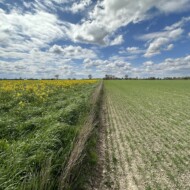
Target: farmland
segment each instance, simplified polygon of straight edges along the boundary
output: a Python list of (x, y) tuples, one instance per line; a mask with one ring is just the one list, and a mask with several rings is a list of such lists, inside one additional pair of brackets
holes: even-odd
[[(92, 181), (101, 185), (96, 189), (105, 190), (113, 189), (130, 190), (175, 189), (186, 190), (190, 188), (190, 81), (180, 80), (167, 81), (163, 80), (104, 80), (104, 95), (99, 94), (102, 84), (96, 80), (2, 80), (0, 84), (0, 189), (6, 190), (39, 189), (88, 189), (88, 180), (83, 172), (87, 170), (91, 162), (95, 170), (99, 154), (101, 166), (97, 171), (100, 179), (92, 177)], [(78, 181), (70, 186), (65, 185), (65, 181), (76, 180), (70, 173), (79, 170)], [(101, 116), (102, 125), (96, 120), (95, 125), (100, 127), (92, 127), (90, 123), (94, 121), (95, 110), (99, 112)], [(81, 162), (80, 158), (84, 158), (85, 167), (76, 168), (77, 162)], [(94, 100), (101, 95), (104, 101), (95, 102)], [(93, 100), (98, 106), (92, 106)], [(86, 152), (82, 151), (86, 145)], [(94, 173), (88, 170), (87, 174)]]
[(73, 148), (74, 142), (81, 130), (87, 115), (90, 109), (90, 99), (98, 83), (96, 80), (44, 80), (40, 81), (18, 80), (13, 81), (5, 80), (0, 82), (0, 189), (6, 190), (13, 189), (58, 189), (59, 177), (68, 158)]
[(190, 100), (190, 81), (105, 81), (105, 96), (104, 111), (105, 113), (103, 117), (105, 125), (105, 132), (103, 142), (104, 157), (103, 180), (101, 187), (98, 189), (144, 189), (148, 190), (155, 189), (176, 189), (185, 190), (190, 189)]

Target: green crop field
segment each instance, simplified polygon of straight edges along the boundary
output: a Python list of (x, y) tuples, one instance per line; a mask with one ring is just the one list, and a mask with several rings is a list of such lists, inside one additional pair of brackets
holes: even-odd
[(10, 81), (0, 81), (0, 190), (49, 190), (64, 189), (79, 190), (92, 188), (102, 190), (110, 190), (114, 189), (125, 190), (164, 190), (168, 189), (175, 190), (186, 190), (190, 188), (190, 80), (104, 80), (104, 94), (102, 94), (102, 84), (95, 80), (46, 80), (38, 81), (26, 80)]
[(190, 81), (147, 81), (143, 80), (137, 81), (131, 81), (105, 81), (105, 113), (106, 133), (104, 142), (105, 150), (104, 182), (101, 189), (144, 189), (148, 190), (155, 189), (173, 189), (185, 190), (190, 189)]

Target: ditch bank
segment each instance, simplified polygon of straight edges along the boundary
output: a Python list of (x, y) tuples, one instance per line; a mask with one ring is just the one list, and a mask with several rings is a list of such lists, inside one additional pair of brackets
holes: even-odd
[(71, 152), (67, 162), (64, 166), (59, 181), (59, 185), (58, 190), (71, 190), (94, 189), (96, 185), (95, 180), (98, 183), (99, 176), (98, 176), (96, 180), (96, 175), (99, 175), (100, 166), (99, 161), (99, 155), (98, 144), (100, 143), (99, 132), (101, 129), (101, 107), (103, 99), (103, 82), (102, 80), (95, 90), (92, 96), (91, 101), (91, 108), (84, 125), (75, 141), (72, 152)]

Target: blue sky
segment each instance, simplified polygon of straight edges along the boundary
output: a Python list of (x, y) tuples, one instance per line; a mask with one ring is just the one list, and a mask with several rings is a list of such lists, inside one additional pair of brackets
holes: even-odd
[(190, 75), (190, 0), (138, 0), (134, 1), (128, 0), (103, 0), (99, 1), (91, 0), (29, 0), (25, 1), (21, 0), (0, 0), (0, 78), (52, 78), (57, 74), (62, 78), (86, 78), (90, 73), (95, 77), (102, 77), (106, 74), (112, 74), (119, 77), (123, 77), (127, 74), (131, 77), (148, 77), (185, 76)]

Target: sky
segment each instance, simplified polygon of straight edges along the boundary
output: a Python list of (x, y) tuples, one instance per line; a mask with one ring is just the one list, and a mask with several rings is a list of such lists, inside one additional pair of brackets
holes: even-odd
[(90, 73), (94, 77), (103, 77), (107, 74), (111, 74), (123, 78), (126, 74), (130, 77), (169, 77), (190, 76), (190, 0), (102, 0), (14, 0), (0, 0), (0, 78), (52, 78), (59, 74), (59, 78), (87, 78)]

